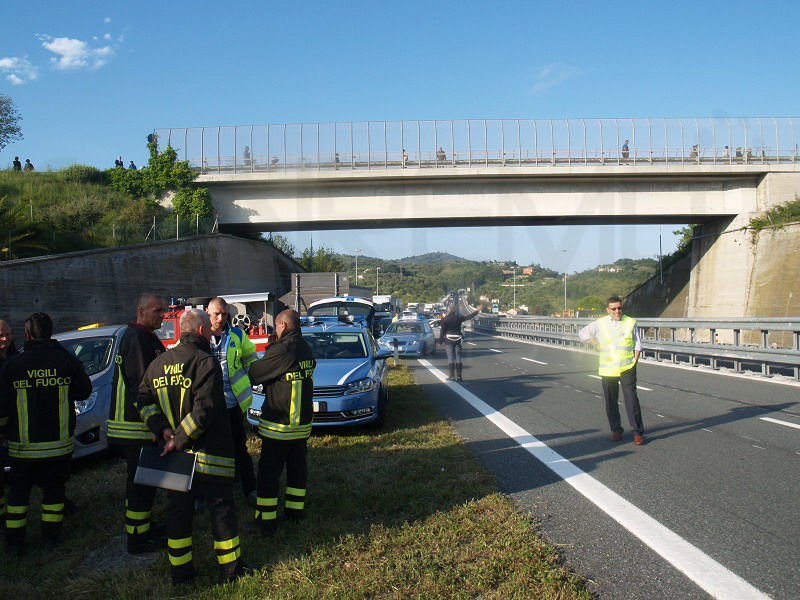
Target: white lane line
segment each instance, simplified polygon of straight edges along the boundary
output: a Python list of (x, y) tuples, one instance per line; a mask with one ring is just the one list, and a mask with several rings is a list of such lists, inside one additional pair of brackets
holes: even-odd
[(588, 375), (589, 377), (597, 379), (603, 379), (599, 376), (597, 375), (593, 375), (592, 374)]
[(649, 388), (642, 386), (637, 385), (637, 389), (647, 391), (654, 391), (650, 388)]
[(475, 346), (478, 345), (472, 342), (467, 342), (467, 344)]
[(665, 418), (663, 415), (659, 414), (656, 413), (658, 417), (663, 418)]
[(754, 444), (752, 445), (755, 449), (756, 448), (760, 449), (765, 450), (765, 448)]
[(533, 359), (525, 357), (521, 357), (522, 359), (523, 360), (524, 360), (538, 364), (545, 365), (549, 364), (548, 363)]
[(760, 420), (762, 420), (782, 425), (795, 428), (800, 429), (800, 425), (798, 424), (788, 422), (772, 418), (766, 417), (761, 417)]
[(525, 430), (455, 382), (446, 382), (445, 375), (426, 360), (420, 358), (419, 362), (441, 381), (447, 383), (451, 389), (513, 440), (599, 508), (610, 516), (713, 597), (734, 600), (769, 600), (766, 595), (616, 493), (586, 473)]
[(700, 428), (704, 431), (709, 432), (713, 432), (709, 429), (705, 428)]
[(498, 350), (493, 348), (489, 348), (489, 350), (490, 350), (497, 353), (504, 353), (500, 350)]

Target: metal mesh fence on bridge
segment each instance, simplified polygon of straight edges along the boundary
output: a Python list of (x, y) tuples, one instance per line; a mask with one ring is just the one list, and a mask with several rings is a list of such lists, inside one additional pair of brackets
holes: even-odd
[(172, 144), (181, 158), (203, 173), (227, 173), (419, 168), (502, 166), (641, 165), (690, 164), (715, 165), (796, 163), (798, 150), (797, 117), (710, 117), (706, 118), (520, 119), (433, 120), (279, 124), (156, 129), (160, 142)]

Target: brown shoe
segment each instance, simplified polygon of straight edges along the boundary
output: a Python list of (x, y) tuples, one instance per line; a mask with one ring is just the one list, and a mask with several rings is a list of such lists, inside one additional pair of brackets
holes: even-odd
[(613, 432), (611, 436), (611, 441), (613, 442), (619, 442), (622, 436), (622, 431), (618, 431), (620, 432)]
[(643, 436), (638, 434), (634, 436), (634, 443), (637, 445), (643, 445), (645, 444), (645, 440)]

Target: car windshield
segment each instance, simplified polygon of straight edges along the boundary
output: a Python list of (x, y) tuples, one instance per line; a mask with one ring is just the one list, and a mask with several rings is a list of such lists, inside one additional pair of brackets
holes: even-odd
[(424, 333), (424, 328), (422, 322), (394, 322), (387, 328), (386, 333)]
[(71, 352), (82, 362), (87, 375), (91, 376), (104, 370), (111, 364), (114, 344), (114, 338), (110, 336), (106, 337), (93, 337), (62, 340), (58, 342), (65, 348)]
[(349, 359), (366, 358), (368, 353), (364, 338), (361, 333), (339, 332), (303, 332), (303, 337), (310, 345), (316, 359)]
[(307, 311), (309, 316), (331, 316), (346, 317), (352, 315), (361, 315), (367, 318), (372, 311), (372, 307), (368, 305), (355, 303), (330, 303), (311, 308)]

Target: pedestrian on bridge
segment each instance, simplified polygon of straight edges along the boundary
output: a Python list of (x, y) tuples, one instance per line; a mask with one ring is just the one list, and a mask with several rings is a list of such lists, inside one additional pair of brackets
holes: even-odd
[(624, 314), (622, 301), (617, 295), (607, 299), (607, 316), (597, 320), (580, 330), (579, 336), (582, 341), (596, 345), (600, 353), (599, 360), (599, 372), (605, 397), (607, 417), (612, 434), (611, 441), (618, 442), (623, 434), (618, 404), (619, 388), (621, 384), (629, 423), (634, 432), (634, 444), (644, 445), (643, 428), (640, 406), (637, 393), (637, 383), (636, 368), (641, 351), (641, 335), (634, 319)]
[(444, 343), (448, 360), (449, 377), (445, 378), (449, 381), (462, 381), (462, 366), (461, 353), (463, 334), (461, 330), (461, 325), (463, 322), (473, 318), (483, 309), (483, 305), (479, 305), (475, 311), (466, 315), (460, 315), (457, 311), (457, 301), (449, 306), (447, 315), (441, 320), (440, 331), (440, 335), (437, 344)]

